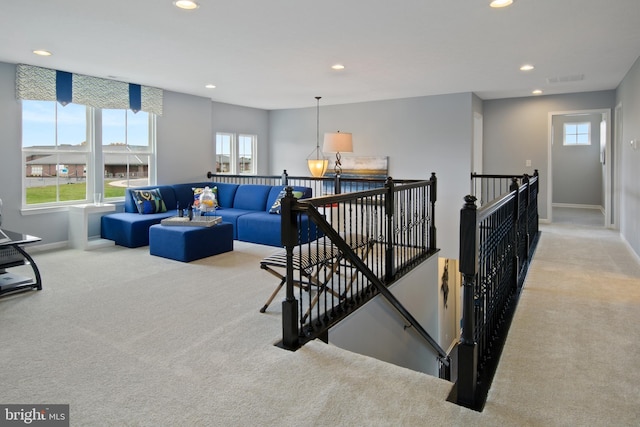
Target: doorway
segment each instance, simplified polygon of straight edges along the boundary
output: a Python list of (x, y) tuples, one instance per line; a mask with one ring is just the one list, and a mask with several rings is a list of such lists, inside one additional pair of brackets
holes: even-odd
[(586, 110), (553, 112), (549, 113), (549, 135), (548, 156), (549, 160), (548, 177), (547, 216), (551, 222), (587, 222), (583, 225), (612, 226), (611, 213), (611, 189), (612, 173), (610, 109)]

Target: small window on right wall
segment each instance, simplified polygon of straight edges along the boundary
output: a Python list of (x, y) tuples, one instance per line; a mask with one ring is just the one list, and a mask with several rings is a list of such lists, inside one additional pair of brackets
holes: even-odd
[(571, 123), (564, 123), (563, 141), (563, 145), (570, 146), (591, 145), (591, 126), (590, 122), (575, 122)]

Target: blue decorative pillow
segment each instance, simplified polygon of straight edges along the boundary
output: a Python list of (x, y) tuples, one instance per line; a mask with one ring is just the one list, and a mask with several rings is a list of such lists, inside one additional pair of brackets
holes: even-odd
[(160, 191), (157, 189), (145, 190), (131, 190), (133, 198), (136, 204), (139, 214), (149, 214), (166, 212), (167, 210), (166, 206), (162, 198)]
[[(283, 188), (279, 193), (274, 203), (270, 209), (269, 212), (271, 214), (280, 214), (281, 212), (281, 199), (286, 196), (286, 188)], [(292, 191), (293, 195), (296, 199), (300, 199), (303, 195), (303, 192), (299, 191)]]

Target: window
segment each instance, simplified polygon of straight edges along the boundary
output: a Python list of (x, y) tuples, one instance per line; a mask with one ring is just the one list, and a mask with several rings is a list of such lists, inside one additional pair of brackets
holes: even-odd
[(256, 155), (257, 139), (257, 135), (239, 134), (236, 139), (236, 135), (231, 133), (216, 133), (216, 173), (239, 174), (257, 174), (257, 160)]
[(134, 114), (132, 110), (116, 109), (103, 109), (102, 114), (102, 143), (104, 184), (103, 191), (105, 198), (120, 197), (124, 196), (124, 188), (130, 187), (150, 185), (149, 173), (153, 168), (153, 145), (150, 137), (154, 116), (142, 111)]
[(256, 149), (256, 141), (257, 137), (254, 135), (244, 135), (240, 134), (238, 138), (238, 174), (257, 174), (257, 168), (254, 160)]
[(23, 110), (22, 131), (22, 145), (24, 176), (23, 191), (23, 205), (46, 204), (88, 200), (86, 173), (90, 158), (91, 150), (90, 136), (88, 132), (88, 119), (90, 112), (88, 108), (82, 105), (70, 104), (63, 106), (53, 101), (22, 101)]
[[(140, 112), (135, 114), (130, 110), (102, 110), (71, 103), (64, 106), (54, 101), (38, 101), (22, 100), (22, 147), (24, 172), (23, 195), (23, 206), (66, 204), (93, 201), (93, 191), (102, 192), (105, 199), (122, 198), (126, 187), (150, 185), (150, 172), (155, 168), (155, 114)], [(102, 121), (95, 119), (101, 116)], [(101, 123), (101, 129), (96, 127)]]
[(575, 146), (580, 145), (591, 145), (590, 129), (591, 130), (590, 122), (583, 122), (579, 123), (564, 123), (564, 132), (563, 145)]
[(223, 133), (216, 133), (216, 173), (235, 173), (232, 167), (232, 156), (233, 134)]

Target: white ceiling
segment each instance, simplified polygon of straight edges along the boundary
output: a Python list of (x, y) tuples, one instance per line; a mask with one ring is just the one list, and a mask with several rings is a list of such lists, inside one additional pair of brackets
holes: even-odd
[[(216, 101), (271, 110), (315, 106), (315, 96), (322, 96), (323, 105), (474, 91), (483, 99), (529, 96), (534, 88), (549, 94), (615, 89), (640, 55), (640, 0), (518, 0), (509, 8), (497, 10), (488, 7), (488, 0), (199, 0), (200, 8), (192, 12), (175, 8), (170, 0), (0, 0), (0, 62), (28, 64), (125, 81), (211, 98)], [(562, 80), (583, 74), (584, 80), (550, 84), (547, 79)], [(54, 56), (40, 58), (31, 53), (35, 49), (49, 49)], [(526, 74), (518, 69), (525, 62), (537, 67)], [(337, 62), (347, 67), (338, 73), (329, 67)], [(218, 86), (214, 89), (205, 89), (207, 82)]]

